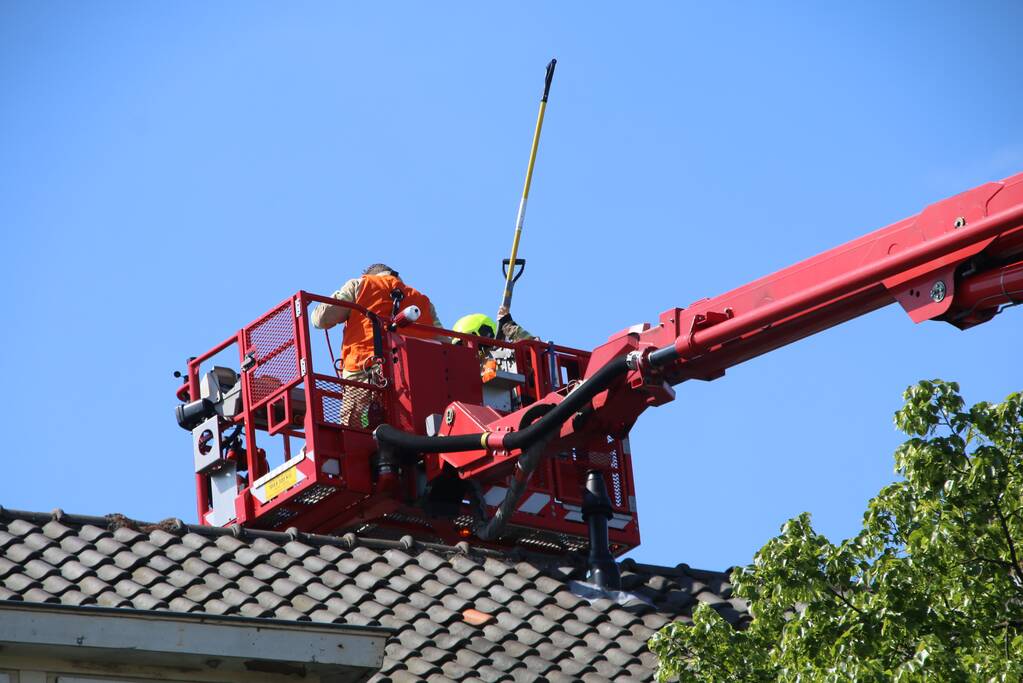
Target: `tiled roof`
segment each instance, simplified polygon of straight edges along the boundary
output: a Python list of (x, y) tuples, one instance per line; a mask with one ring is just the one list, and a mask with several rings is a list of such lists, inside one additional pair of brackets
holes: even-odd
[(463, 543), (453, 547), (420, 543), (407, 536), (399, 541), (343, 536), (217, 529), (168, 520), (157, 525), (138, 524), (118, 515), (95, 517), (0, 510), (0, 599), (91, 606), (117, 607), (382, 626), (393, 629), (383, 666), (373, 681), (652, 680), (656, 662), (645, 643), (655, 630), (672, 620), (688, 620), (696, 601), (708, 603), (734, 625), (748, 620), (744, 602), (732, 596), (726, 573), (650, 566), (626, 560), (621, 563), (623, 589), (634, 596), (625, 600), (585, 599), (572, 592), (569, 583), (585, 578), (585, 558), (482, 551)]

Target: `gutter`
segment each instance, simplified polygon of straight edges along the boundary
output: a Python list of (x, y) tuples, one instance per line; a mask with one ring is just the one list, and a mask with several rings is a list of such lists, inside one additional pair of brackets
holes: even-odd
[(80, 607), (0, 600), (0, 647), (5, 655), (41, 656), (80, 661), (100, 661), (203, 670), (215, 669), (318, 677), (329, 682), (366, 680), (382, 666), (385, 644), (394, 631), (389, 628), (190, 613), (181, 613), (84, 606)]

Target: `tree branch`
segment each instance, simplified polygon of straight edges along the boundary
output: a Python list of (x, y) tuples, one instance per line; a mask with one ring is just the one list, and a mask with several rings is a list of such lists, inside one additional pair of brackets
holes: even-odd
[(1012, 562), (1012, 570), (1016, 577), (1016, 582), (1018, 586), (1023, 586), (1023, 565), (1020, 564), (1014, 541), (1009, 530), (1006, 518), (1002, 511), (999, 501), (996, 499), (993, 504), (1009, 549)]
[(827, 587), (830, 592), (849, 608), (853, 610), (861, 616), (865, 615), (864, 611), (854, 605), (846, 598), (842, 592), (840, 592), (830, 585)]
[(955, 566), (964, 567), (971, 567), (979, 562), (995, 565), (1004, 569), (1014, 570), (1014, 565), (1009, 561), (997, 558), (993, 558), (977, 555), (975, 557), (966, 559), (960, 562), (955, 563)]
[(1006, 620), (995, 625), (995, 627), (999, 629), (1004, 628), (1014, 628), (1018, 629), (1023, 627), (1023, 620)]

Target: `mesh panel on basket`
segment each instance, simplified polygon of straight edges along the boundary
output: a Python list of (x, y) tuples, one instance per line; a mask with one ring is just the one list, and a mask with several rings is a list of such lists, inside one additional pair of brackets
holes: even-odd
[(340, 407), (340, 424), (352, 428), (365, 428), (369, 423), (368, 413), (373, 392), (362, 387), (347, 385), (343, 387), (343, 394)]
[(330, 393), (320, 393), (322, 421), (333, 424), (341, 424), (341, 396), (343, 393), (343, 388), (341, 384), (335, 381), (318, 378), (315, 381), (315, 387), (318, 392), (328, 392)]
[(322, 395), (322, 418), (324, 422), (335, 424), (341, 424), (341, 399), (330, 395)]
[(613, 467), (612, 463), (613, 455), (609, 453), (595, 452), (589, 452), (586, 454), (586, 458), (590, 466), (602, 469), (609, 469)]
[(329, 423), (357, 429), (373, 430), (385, 421), (383, 405), (383, 392), (378, 389), (362, 387), (318, 377), (315, 381), (315, 387), (319, 391), (323, 421)]
[(298, 360), (294, 334), (294, 316), (292, 306), (289, 302), (280, 306), (246, 331), (246, 350), (253, 355), (256, 367), (250, 371), (250, 386), (253, 404), (257, 404), (272, 394), (277, 388), (294, 380), (299, 376)]
[(252, 399), (254, 404), (258, 404), (261, 400), (272, 394), (277, 388), (294, 380), (300, 375), (297, 363), (297, 350), (293, 344), (251, 371), (250, 386), (252, 390)]
[(323, 379), (318, 377), (315, 381), (315, 386), (317, 390), (341, 394), (342, 392), (342, 387), (341, 383), (336, 381)]
[(382, 394), (380, 390), (358, 386), (343, 385), (339, 411), (339, 424), (347, 427), (356, 429), (373, 430), (385, 421)]
[(292, 308), (289, 302), (270, 313), (263, 319), (248, 329), (246, 336), (247, 351), (254, 353), (254, 359), (258, 363), (286, 344), (294, 343), (294, 328)]

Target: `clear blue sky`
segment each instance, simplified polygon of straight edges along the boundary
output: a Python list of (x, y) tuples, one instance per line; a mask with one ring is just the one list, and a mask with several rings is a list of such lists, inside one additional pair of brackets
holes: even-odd
[[(516, 314), (533, 332), (589, 349), (614, 331), (735, 286), (916, 212), (932, 201), (1023, 170), (1021, 3), (598, 4), (274, 3), (23, 3), (0, 4), (0, 283), (7, 299), (0, 366), (5, 447), (0, 504), (12, 508), (194, 520), (190, 438), (174, 424), (173, 370), (299, 288), (328, 293), (369, 262), (387, 260), (434, 299), (446, 323), (467, 312), (495, 310), (501, 292), (498, 261), (507, 255), (544, 66), (552, 55), (559, 61), (521, 249), (530, 266), (516, 294)], [(682, 385), (676, 402), (645, 414), (632, 436), (644, 545), (633, 555), (642, 561), (719, 568), (746, 562), (787, 518), (809, 509), (819, 529), (836, 539), (855, 532), (868, 498), (892, 477), (892, 451), (901, 440), (890, 420), (905, 386), (924, 377), (958, 379), (970, 400), (997, 400), (1023, 387), (1019, 363), (1023, 310), (966, 333), (935, 322), (915, 327), (899, 309), (890, 308), (729, 371), (715, 383)]]

